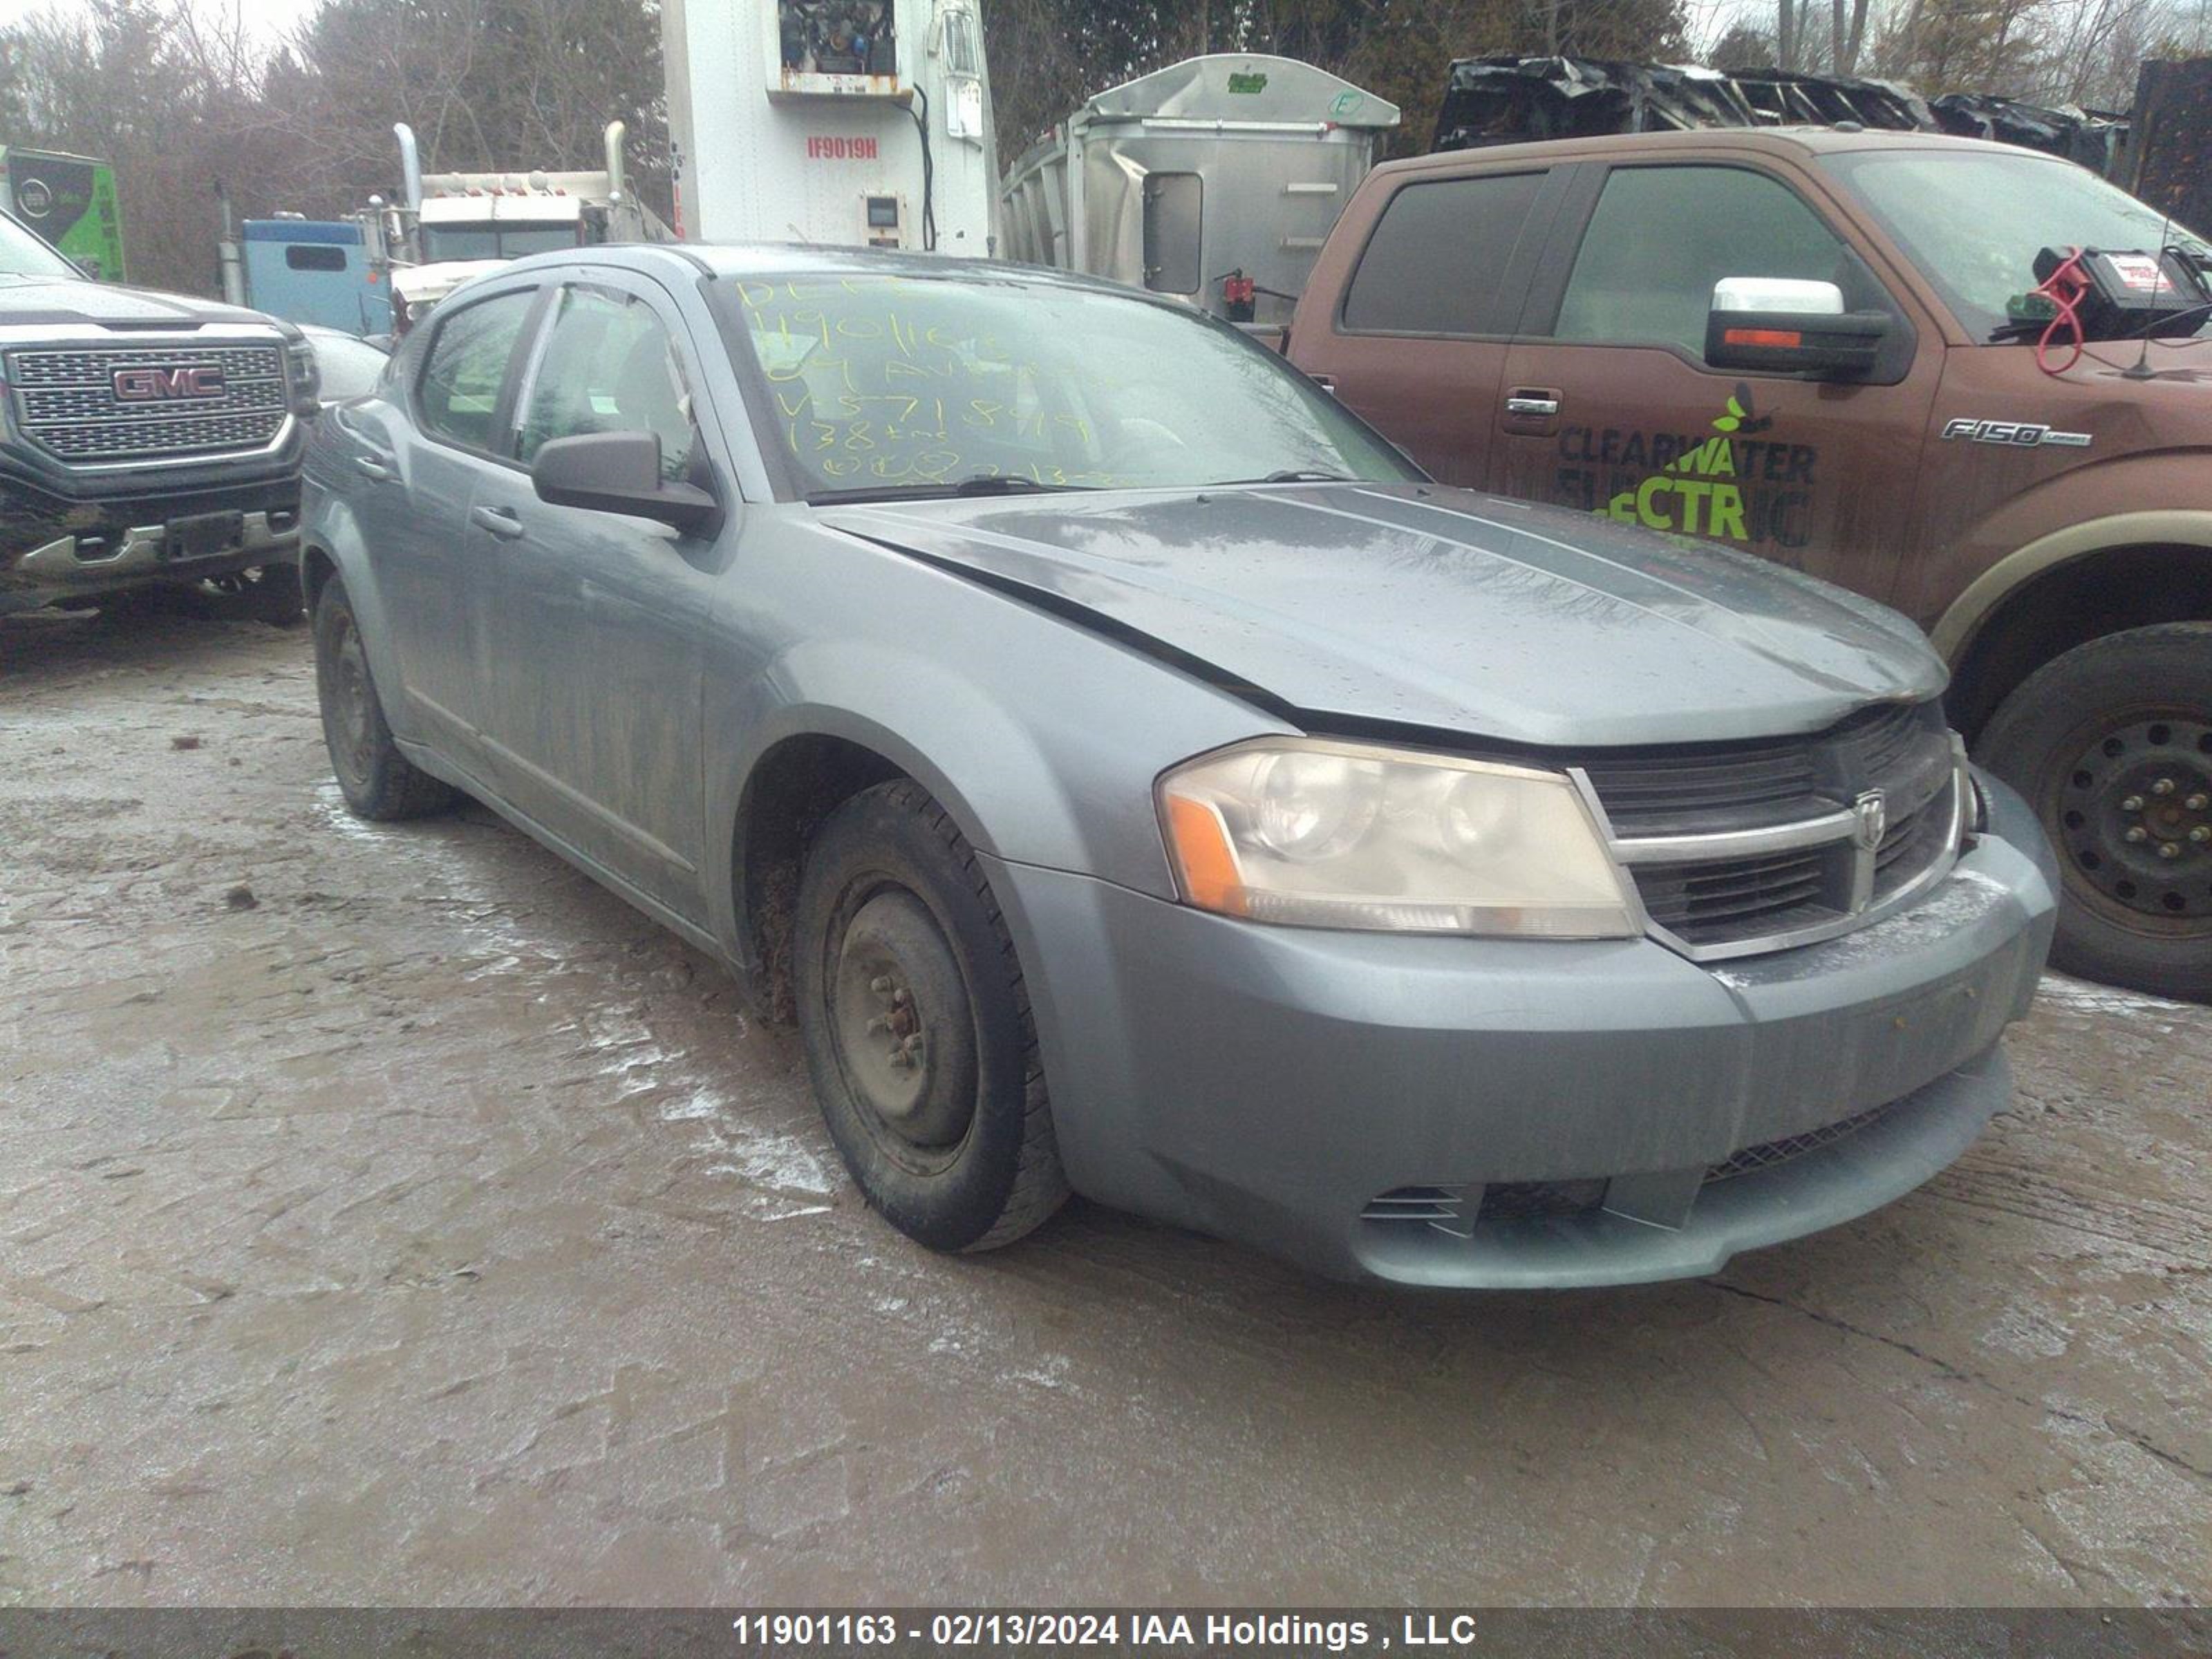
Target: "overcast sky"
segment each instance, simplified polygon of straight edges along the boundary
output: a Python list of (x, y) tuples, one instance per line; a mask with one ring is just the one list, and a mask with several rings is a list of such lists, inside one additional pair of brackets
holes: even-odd
[[(316, 0), (200, 0), (200, 9), (234, 9), (246, 16), (259, 31), (274, 39), (284, 34), (313, 9)], [(48, 9), (82, 15), (90, 9), (83, 0), (0, 0), (0, 27), (6, 27)]]

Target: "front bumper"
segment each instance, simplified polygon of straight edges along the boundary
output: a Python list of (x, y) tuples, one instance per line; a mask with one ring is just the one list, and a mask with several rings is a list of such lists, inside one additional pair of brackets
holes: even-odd
[(2028, 1006), (2050, 943), (2055, 904), (2047, 850), (2024, 805), (1996, 786), (1990, 830), (1922, 903), (1843, 939), (1715, 967), (1698, 966), (1647, 939), (1577, 944), (1364, 934), (1264, 927), (1222, 919), (1078, 876), (996, 862), (992, 872), (1026, 963), (1063, 1158), (1075, 1188), (1104, 1202), (1253, 1243), (1332, 1275), (1455, 1287), (1545, 1287), (1632, 1282), (1711, 1273), (1738, 1250), (1797, 1237), (1864, 1213), (1917, 1185), (1955, 1158), (2011, 1096), (1998, 1036)]
[[(300, 486), (297, 471), (258, 481), (119, 497), (75, 500), (10, 483), (0, 508), (0, 616), (152, 584), (191, 581), (296, 559), (301, 542)], [(215, 532), (184, 533), (186, 526), (210, 526)]]

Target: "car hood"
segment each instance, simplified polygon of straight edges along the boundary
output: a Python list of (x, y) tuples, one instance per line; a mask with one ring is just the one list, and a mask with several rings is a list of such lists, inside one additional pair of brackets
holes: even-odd
[(30, 279), (0, 277), (0, 325), (43, 326), (88, 325), (133, 329), (190, 329), (215, 323), (274, 325), (270, 319), (252, 311), (185, 296), (91, 281), (68, 278)]
[(1320, 725), (1332, 719), (1438, 728), (1528, 744), (1574, 747), (1712, 741), (1818, 730), (1870, 703), (1935, 696), (1945, 671), (1917, 629), (1895, 612), (1759, 559), (1719, 547), (1617, 526), (1600, 518), (1437, 487), (1345, 485), (1164, 492), (1151, 491), (822, 507), (824, 523), (959, 572), (1198, 665)]

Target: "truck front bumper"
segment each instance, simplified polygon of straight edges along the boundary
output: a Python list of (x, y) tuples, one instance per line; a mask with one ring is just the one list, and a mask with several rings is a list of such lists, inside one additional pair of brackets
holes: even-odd
[(75, 501), (8, 483), (9, 499), (0, 507), (0, 616), (154, 584), (186, 582), (296, 560), (301, 541), (300, 486), (296, 472), (276, 479), (164, 495)]
[(1077, 1190), (1116, 1206), (1249, 1243), (1334, 1276), (1453, 1287), (1550, 1287), (1646, 1281), (1714, 1272), (1736, 1251), (1795, 1237), (1862, 1214), (1916, 1187), (1958, 1156), (2011, 1095), (1998, 1036), (2028, 1006), (2049, 945), (2055, 908), (2048, 851), (2024, 804), (1992, 785), (1993, 823), (1949, 878), (1917, 907), (1838, 940), (1711, 967), (1698, 966), (1649, 940), (1568, 943), (1380, 935), (1267, 927), (1219, 918), (1078, 876), (994, 861), (991, 872), (1024, 954), (1064, 1163)]

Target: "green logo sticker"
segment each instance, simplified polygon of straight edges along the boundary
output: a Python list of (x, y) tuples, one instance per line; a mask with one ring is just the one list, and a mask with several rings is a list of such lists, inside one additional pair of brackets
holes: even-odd
[(1357, 112), (1364, 100), (1364, 94), (1357, 89), (1347, 89), (1336, 95), (1330, 106), (1331, 118), (1341, 121)]
[(1258, 94), (1265, 90), (1268, 79), (1265, 73), (1240, 73), (1231, 72), (1228, 81), (1228, 93), (1236, 95)]
[(1806, 547), (1810, 535), (1818, 448), (1768, 437), (1774, 417), (1757, 412), (1750, 385), (1740, 382), (1704, 432), (1684, 433), (1613, 428), (1568, 427), (1560, 433), (1554, 499), (1584, 507), (1618, 522), (1661, 531), (1791, 550)]

